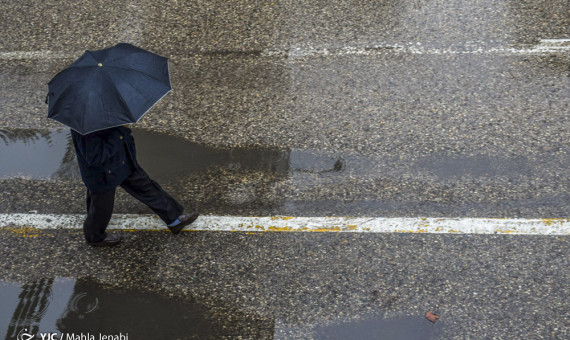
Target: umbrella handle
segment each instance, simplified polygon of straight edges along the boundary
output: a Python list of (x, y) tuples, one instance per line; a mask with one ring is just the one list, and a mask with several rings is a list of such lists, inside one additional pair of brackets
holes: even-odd
[(47, 96), (46, 94), (45, 104), (49, 104), (48, 103), (49, 96), (55, 94), (52, 92), (48, 92)]

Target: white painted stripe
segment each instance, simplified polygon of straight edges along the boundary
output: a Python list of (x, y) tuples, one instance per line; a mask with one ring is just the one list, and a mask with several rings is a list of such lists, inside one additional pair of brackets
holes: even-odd
[(64, 52), (60, 52), (45, 50), (39, 50), (37, 51), (6, 51), (0, 52), (0, 60), (38, 59), (55, 59), (76, 58), (80, 57), (85, 51)]
[(541, 39), (540, 43), (532, 47), (525, 49), (515, 50), (513, 53), (531, 54), (536, 53), (565, 53), (570, 52), (570, 39)]
[[(447, 233), (470, 234), (513, 234), (536, 235), (570, 235), (570, 219), (507, 219), (463, 218), (394, 218), (372, 217), (287, 217), (281, 216), (263, 217), (215, 216), (207, 215), (198, 218), (187, 230), (194, 231), (226, 231), (259, 232), (277, 231), (282, 232), (329, 232), (392, 233)], [(0, 214), (0, 227), (5, 228), (70, 229), (81, 229), (85, 215), (24, 214)], [(157, 230), (166, 229), (164, 223), (154, 215), (114, 215), (108, 229), (131, 230)]]
[(263, 55), (270, 56), (286, 56), (289, 58), (298, 58), (326, 56), (361, 55), (400, 54), (441, 55), (484, 54), (508, 55), (513, 54), (529, 55), (536, 54), (547, 54), (566, 53), (570, 52), (570, 39), (541, 39), (538, 44), (518, 47), (494, 47), (490, 48), (483, 42), (466, 42), (464, 49), (450, 48), (436, 48), (427, 46), (419, 42), (412, 42), (401, 44), (380, 44), (356, 47), (352, 46), (336, 48), (294, 48), (286, 51), (272, 50), (268, 50), (264, 51)]
[(300, 58), (326, 56), (361, 55), (396, 54), (421, 54), (425, 55), (484, 54), (495, 54), (500, 55), (519, 54), (524, 55), (539, 54), (570, 53), (570, 39), (542, 39), (539, 44), (521, 48), (511, 47), (499, 47), (487, 48), (482, 44), (469, 44), (465, 49), (443, 48), (436, 48), (426, 47), (421, 43), (395, 44), (384, 44), (361, 47), (344, 47), (332, 49), (298, 48), (292, 49), (285, 52), (281, 51), (265, 51), (264, 54), (269, 56), (280, 55), (287, 55), (288, 58)]
[[(260, 54), (266, 57), (285, 57), (293, 59), (307, 57), (354, 55), (405, 54), (435, 55), (474, 54), (496, 54), (500, 55), (517, 54), (527, 55), (528, 54), (545, 54), (570, 53), (570, 39), (541, 39), (539, 43), (535, 45), (531, 45), (515, 47), (495, 47), (489, 48), (485, 42), (466, 42), (464, 49), (450, 48), (438, 48), (430, 47), (420, 42), (412, 42), (396, 44), (379, 44), (363, 46), (350, 46), (335, 48), (293, 48), (286, 50), (265, 50)], [(0, 60), (37, 59), (75, 59), (82, 55), (85, 51), (60, 51), (40, 50), (38, 51), (8, 51), (0, 52)], [(169, 59), (187, 59), (187, 57), (181, 57), (173, 55)], [(200, 55), (200, 52), (195, 52), (196, 55)]]

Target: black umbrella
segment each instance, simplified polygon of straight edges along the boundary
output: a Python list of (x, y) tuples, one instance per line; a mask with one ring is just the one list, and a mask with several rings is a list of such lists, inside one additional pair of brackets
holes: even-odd
[(169, 74), (168, 59), (129, 44), (122, 43), (113, 47), (101, 50), (87, 51), (69, 67), (56, 75), (49, 83), (48, 101), (49, 105), (48, 117), (60, 122), (82, 134), (117, 126), (136, 122), (155, 104), (165, 95), (172, 90)]

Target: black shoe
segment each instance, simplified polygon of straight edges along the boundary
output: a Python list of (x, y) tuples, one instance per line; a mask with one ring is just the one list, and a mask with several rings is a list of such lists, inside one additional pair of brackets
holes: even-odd
[(108, 247), (117, 245), (121, 242), (122, 238), (120, 235), (114, 234), (106, 234), (106, 238), (99, 242), (88, 242), (89, 245), (96, 247)]
[(180, 221), (180, 223), (174, 226), (170, 227), (171, 226), (168, 227), (170, 231), (174, 234), (178, 234), (183, 228), (189, 225), (195, 221), (198, 218), (199, 214), (198, 212), (195, 212), (189, 215), (182, 215), (178, 218)]

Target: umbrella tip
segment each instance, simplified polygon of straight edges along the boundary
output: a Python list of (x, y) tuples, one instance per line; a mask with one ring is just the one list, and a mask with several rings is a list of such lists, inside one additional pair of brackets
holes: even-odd
[(102, 67), (104, 65), (102, 63), (98, 63), (98, 67)]

